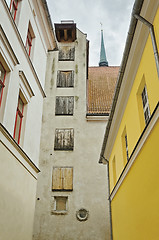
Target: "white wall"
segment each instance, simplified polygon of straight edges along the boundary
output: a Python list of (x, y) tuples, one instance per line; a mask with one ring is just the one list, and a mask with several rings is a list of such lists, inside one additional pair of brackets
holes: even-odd
[[(50, 47), (47, 38), (51, 38), (51, 33), (49, 37), (47, 34), (50, 30), (47, 24), (46, 16), (42, 16), (45, 20), (46, 33), (43, 26), (39, 25), (39, 21), (36, 16), (38, 15), (39, 8), (30, 0), (29, 1), (23, 0), (19, 2), (19, 13), (15, 22), (11, 16), (8, 6), (5, 0), (1, 0), (0, 3), (0, 60), (7, 72), (1, 107), (0, 108), (0, 192), (0, 239), (6, 240), (10, 239), (15, 240), (32, 240), (33, 221), (35, 206), (36, 189), (39, 157), (40, 141), (42, 118), (43, 99), (45, 94), (43, 88), (45, 80), (45, 69), (47, 57), (47, 49)], [(22, 122), (21, 136), (19, 146), (13, 139), (18, 97), (20, 89), (25, 100), (24, 116)], [(25, 49), (29, 20), (31, 22), (36, 38), (33, 55), (30, 59)], [(40, 0), (40, 9), (42, 7)]]

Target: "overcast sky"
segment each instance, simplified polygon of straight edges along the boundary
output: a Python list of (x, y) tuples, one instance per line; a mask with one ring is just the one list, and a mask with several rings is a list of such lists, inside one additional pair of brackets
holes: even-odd
[(100, 43), (101, 39), (100, 36), (101, 28), (100, 21), (103, 25), (104, 37), (107, 59), (109, 63), (109, 66), (117, 66), (121, 64), (122, 57), (130, 21), (131, 14), (134, 2), (134, 0), (94, 0), (96, 1), (88, 0), (53, 0), (47, 0), (49, 9), (53, 23), (59, 23), (63, 20), (72, 20), (76, 23), (78, 28), (83, 32), (87, 34), (87, 38), (90, 42), (89, 57), (89, 66), (98, 66), (100, 53)]

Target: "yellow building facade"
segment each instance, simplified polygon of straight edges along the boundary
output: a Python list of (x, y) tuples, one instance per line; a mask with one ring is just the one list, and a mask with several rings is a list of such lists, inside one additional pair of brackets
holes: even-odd
[(159, 70), (158, 60), (159, 38), (159, 0), (145, 0), (139, 1), (135, 0), (130, 26), (118, 80), (116, 91), (108, 124), (106, 130), (99, 163), (109, 163), (109, 169), (110, 197), (112, 221), (112, 235), (114, 240), (155, 240), (159, 239), (159, 188), (159, 150), (158, 146), (159, 138)]

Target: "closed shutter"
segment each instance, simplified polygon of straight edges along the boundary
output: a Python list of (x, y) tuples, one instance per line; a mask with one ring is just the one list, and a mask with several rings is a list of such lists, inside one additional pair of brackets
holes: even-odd
[(63, 189), (63, 179), (61, 178), (63, 178), (62, 174), (63, 176), (62, 169), (62, 168), (55, 167), (54, 169), (53, 167), (53, 177), (52, 186), (52, 190), (59, 190)]
[(67, 151), (73, 150), (74, 146), (74, 129), (56, 129), (55, 132), (55, 139), (54, 150), (69, 150)]
[(57, 87), (73, 87), (74, 85), (74, 71), (58, 71), (57, 74)]
[(57, 96), (56, 99), (56, 105), (55, 114), (58, 115), (73, 115), (74, 105), (74, 97), (72, 96)]
[(73, 168), (71, 167), (54, 167), (53, 169), (52, 186), (52, 190), (55, 191), (59, 191), (63, 190), (65, 191), (69, 191), (73, 190)]
[(63, 189), (66, 190), (73, 190), (73, 168), (63, 168)]
[(75, 48), (71, 48), (66, 46), (64, 47), (62, 47), (59, 51), (59, 61), (74, 61), (75, 57)]

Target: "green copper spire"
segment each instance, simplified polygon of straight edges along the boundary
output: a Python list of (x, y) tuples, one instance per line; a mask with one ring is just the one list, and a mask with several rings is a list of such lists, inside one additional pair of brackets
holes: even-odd
[(106, 58), (106, 56), (104, 42), (103, 34), (103, 30), (101, 30), (101, 46), (100, 57), (99, 66), (108, 66), (108, 62)]

